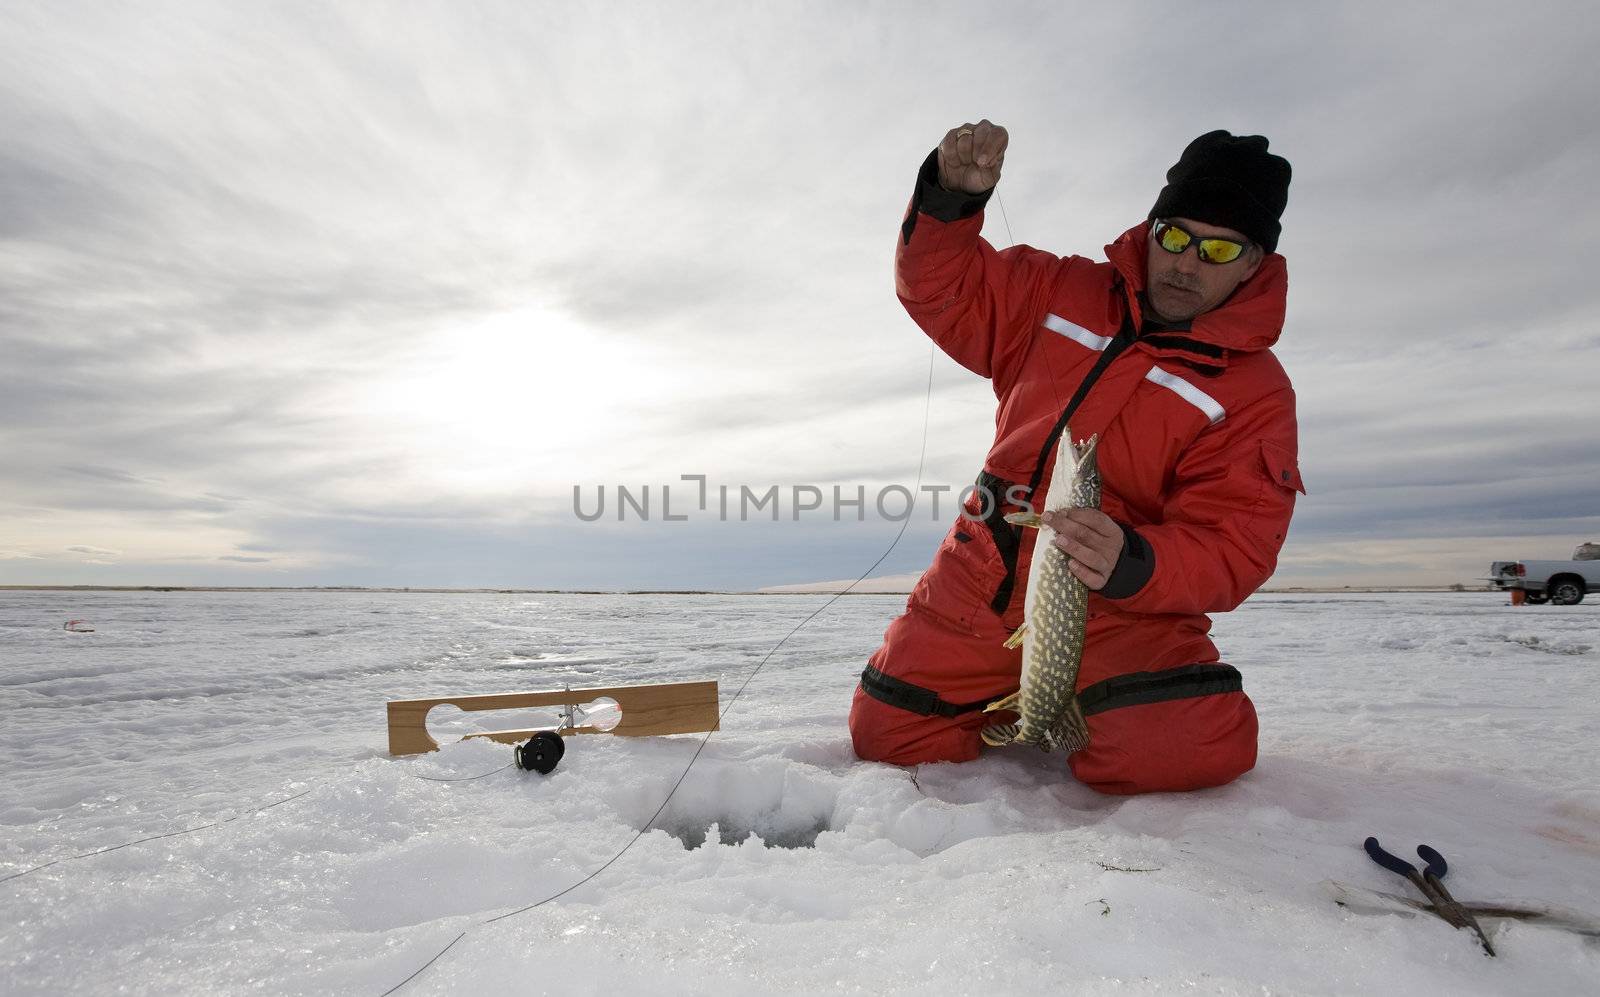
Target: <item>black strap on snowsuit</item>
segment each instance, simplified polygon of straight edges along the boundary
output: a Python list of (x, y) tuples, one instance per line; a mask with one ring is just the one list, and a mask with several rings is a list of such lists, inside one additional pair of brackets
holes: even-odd
[(1152, 672), (1136, 672), (1112, 677), (1087, 687), (1079, 694), (1079, 703), (1086, 717), (1124, 707), (1234, 692), (1242, 692), (1242, 677), (1236, 668), (1223, 662), (1186, 665)]
[(1014, 588), (1021, 540), (1021, 528), (1005, 522), (1007, 494), (1017, 484), (983, 470), (976, 479), (976, 487), (989, 499), (983, 509), (986, 514), (983, 523), (990, 533), (1005, 570), (1005, 574), (990, 604), (993, 611), (998, 615), (1003, 614), (1008, 605)]
[(863, 691), (873, 698), (892, 706), (925, 716), (939, 716), (949, 718), (982, 709), (993, 700), (989, 698), (966, 704), (953, 704), (941, 699), (936, 692), (887, 675), (869, 664), (862, 673), (861, 680)]
[[(1200, 663), (1149, 672), (1137, 672), (1112, 677), (1084, 688), (1077, 696), (1085, 717), (1121, 708), (1242, 691), (1242, 678), (1236, 667), (1223, 663)], [(860, 678), (863, 691), (878, 701), (921, 715), (951, 718), (985, 708), (996, 696), (965, 704), (952, 704), (942, 699), (936, 692), (887, 675), (869, 664)]]
[[(987, 506), (988, 516), (983, 520), (990, 532), (1006, 572), (989, 604), (996, 615), (1003, 615), (1008, 607), (1016, 585), (1018, 555), (1021, 543), (1022, 528), (1006, 522), (1002, 506), (1007, 492), (1015, 484), (984, 471), (977, 477), (978, 488), (997, 486), (999, 490), (988, 492), (993, 501)], [(1027, 488), (1027, 495), (1030, 502), (1037, 493), (1049, 459), (1068, 423), (1093, 386), (1115, 358), (1135, 341), (1136, 335), (1131, 308), (1125, 312), (1120, 331), (1105, 347), (1074, 393), (1043, 443)]]

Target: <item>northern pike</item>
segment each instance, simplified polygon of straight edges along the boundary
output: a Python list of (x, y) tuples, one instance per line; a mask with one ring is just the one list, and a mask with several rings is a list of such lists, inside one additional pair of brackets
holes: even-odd
[(1069, 754), (1087, 746), (1089, 737), (1086, 720), (1075, 693), (1084, 645), (1088, 595), (1086, 585), (1068, 570), (1069, 556), (1053, 543), (1056, 533), (1041, 520), (1041, 511), (1062, 511), (1073, 508), (1100, 508), (1101, 481), (1096, 458), (1097, 434), (1081, 444), (1072, 443), (1070, 426), (1061, 435), (1053, 477), (1042, 503), (1031, 511), (1005, 515), (1006, 522), (1037, 529), (1024, 610), (1024, 622), (1004, 645), (1023, 648), (1019, 692), (990, 704), (985, 712), (1004, 710), (1018, 713), (1017, 723), (987, 725), (981, 732), (984, 742), (994, 747), (1016, 742), (1036, 744), (1045, 750), (1064, 748)]

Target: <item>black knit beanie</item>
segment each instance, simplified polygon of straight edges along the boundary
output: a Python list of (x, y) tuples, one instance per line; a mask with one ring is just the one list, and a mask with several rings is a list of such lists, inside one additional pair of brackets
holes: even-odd
[(1286, 159), (1268, 152), (1268, 140), (1261, 136), (1235, 136), (1224, 130), (1216, 130), (1198, 137), (1187, 146), (1178, 162), (1166, 172), (1167, 182), (1149, 215), (1150, 219), (1180, 217), (1237, 230), (1268, 252), (1274, 251), (1281, 231), (1279, 219), (1286, 206), (1291, 167)]

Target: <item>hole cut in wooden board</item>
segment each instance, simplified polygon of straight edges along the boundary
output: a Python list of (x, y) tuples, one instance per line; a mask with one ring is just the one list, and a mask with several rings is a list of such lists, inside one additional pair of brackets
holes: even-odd
[(517, 729), (544, 730), (591, 729), (596, 733), (608, 733), (621, 723), (620, 704), (609, 697), (602, 697), (591, 702), (557, 707), (538, 707), (476, 712), (465, 712), (450, 702), (434, 705), (426, 715), (426, 729), (436, 743), (443, 744), (495, 731)]
[[(390, 755), (402, 756), (437, 750), (439, 745), (427, 730), (426, 721), (429, 710), (447, 704), (466, 712), (591, 705), (601, 699), (613, 700), (621, 715), (608, 733), (625, 736), (707, 732), (718, 729), (718, 682), (708, 681), (442, 697), (392, 701), (387, 704)], [(519, 743), (539, 730), (555, 729), (555, 718), (546, 726), (521, 729), (471, 732), (465, 738), (484, 737), (503, 743)], [(590, 718), (598, 725), (582, 725), (562, 733), (601, 733), (605, 721), (616, 716), (616, 711), (599, 711)]]

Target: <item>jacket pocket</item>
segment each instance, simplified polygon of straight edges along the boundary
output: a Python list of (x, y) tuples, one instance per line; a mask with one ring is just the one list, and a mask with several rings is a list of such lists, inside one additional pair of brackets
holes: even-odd
[(1250, 509), (1247, 526), (1252, 537), (1264, 547), (1276, 552), (1283, 544), (1293, 510), (1295, 493), (1306, 494), (1294, 454), (1290, 449), (1264, 439), (1260, 445), (1259, 473), (1265, 478)]
[(1262, 441), (1261, 446), (1262, 463), (1269, 479), (1279, 486), (1303, 494), (1307, 493), (1300, 475), (1295, 454), (1281, 445), (1268, 441)]
[[(962, 517), (958, 519), (939, 547), (931, 565), (923, 574), (911, 595), (911, 603), (917, 608), (939, 618), (956, 629), (969, 634), (976, 632), (975, 621), (983, 614), (993, 617), (989, 604), (1004, 575), (1004, 566), (990, 534), (983, 522)], [(975, 515), (978, 510), (969, 508), (969, 513)]]

